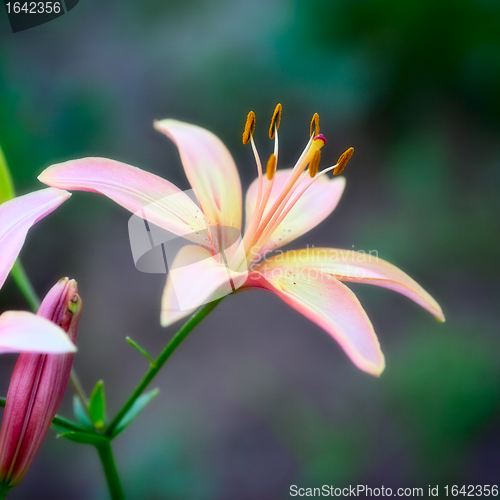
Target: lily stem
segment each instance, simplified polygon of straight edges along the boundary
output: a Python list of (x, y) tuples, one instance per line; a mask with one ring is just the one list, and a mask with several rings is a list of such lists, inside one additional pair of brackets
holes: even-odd
[(89, 405), (89, 399), (84, 389), (73, 366), (70, 375), (70, 383), (75, 393), (81, 401), (85, 409), (88, 411)]
[(35, 313), (38, 311), (40, 304), (40, 300), (29, 279), (19, 259), (14, 263), (11, 272), (11, 274), (21, 292), (25, 298), (33, 312)]
[(198, 309), (174, 336), (157, 358), (151, 363), (148, 371), (126, 402), (119, 411), (107, 428), (104, 434), (109, 437), (113, 437), (114, 430), (135, 402), (154, 378), (171, 355), (192, 330), (218, 305), (222, 298), (221, 298), (204, 305)]
[(0, 500), (4, 499), (9, 491), (10, 491), (10, 487), (6, 484), (5, 483), (1, 483), (0, 486)]
[(97, 449), (106, 478), (109, 490), (112, 500), (124, 500), (124, 493), (117, 471), (111, 447), (111, 441), (107, 440), (95, 448)]

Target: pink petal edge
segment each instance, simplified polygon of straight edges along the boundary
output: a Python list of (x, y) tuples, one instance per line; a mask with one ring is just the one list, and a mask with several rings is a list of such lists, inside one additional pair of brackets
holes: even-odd
[(346, 250), (327, 248), (307, 248), (309, 249), (292, 250), (269, 258), (256, 265), (254, 269), (265, 274), (281, 268), (299, 268), (318, 269), (333, 276), (340, 281), (368, 284), (374, 285), (393, 290), (406, 296), (431, 313), (441, 322), (445, 322), (445, 317), (437, 301), (416, 282), (412, 278), (395, 266), (375, 256), (364, 253)]
[(141, 169), (116, 161), (104, 158), (84, 158), (53, 165), (40, 174), (38, 178), (42, 183), (61, 188), (71, 190), (94, 192), (106, 196), (131, 212), (166, 230), (181, 236), (189, 234), (189, 239), (203, 246), (211, 246), (206, 235), (207, 222), (199, 207), (190, 199), (188, 195), (167, 180)]
[(212, 226), (227, 226), (241, 230), (242, 208), (242, 199), (241, 184), (238, 172), (232, 156), (220, 139), (209, 131), (204, 128), (168, 118), (154, 123), (156, 129), (170, 138), (178, 147), (182, 163), (188, 179), (207, 218)]
[(26, 311), (7, 311), (0, 315), (0, 353), (17, 352), (27, 352), (57, 354), (76, 352), (76, 347), (71, 341), (68, 336), (61, 328), (45, 318)]
[(304, 280), (288, 270), (284, 270), (280, 278), (272, 278), (257, 272), (251, 273), (243, 288), (259, 288), (267, 290), (277, 295), (286, 303), (322, 328), (337, 341), (347, 355), (358, 368), (374, 376), (380, 376), (385, 367), (385, 360), (372, 325), (369, 319), (354, 293), (344, 285), (330, 275), (319, 273)]
[(52, 212), (71, 196), (69, 192), (51, 188), (47, 188), (17, 197), (0, 205), (0, 288), (2, 287), (23, 246), (28, 232), (31, 227), (40, 220)]

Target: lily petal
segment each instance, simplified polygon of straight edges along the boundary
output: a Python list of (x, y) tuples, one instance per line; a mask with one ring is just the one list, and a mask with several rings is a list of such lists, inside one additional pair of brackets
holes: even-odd
[(352, 251), (327, 248), (310, 248), (299, 250), (292, 250), (270, 258), (258, 264), (255, 269), (261, 272), (266, 273), (278, 268), (298, 268), (318, 269), (333, 276), (338, 280), (343, 281), (370, 284), (390, 289), (405, 295), (435, 316), (439, 321), (444, 322), (445, 318), (441, 308), (435, 299), (408, 275), (395, 266), (373, 255)]
[(76, 348), (62, 328), (56, 325), (47, 319), (29, 312), (23, 311), (7, 311), (0, 315), (0, 353), (15, 352), (28, 352), (58, 354), (64, 353), (75, 352)]
[(272, 292), (279, 296), (282, 300), (322, 328), (337, 341), (348, 356), (358, 368), (372, 375), (379, 376), (385, 368), (385, 363), (376, 334), (368, 317), (354, 293), (331, 275), (314, 270), (299, 271), (277, 268), (265, 274), (254, 272), (250, 274), (243, 288), (262, 288)]
[(182, 163), (188, 179), (195, 192), (201, 206), (211, 225), (233, 227), (241, 231), (242, 207), (242, 198), (240, 178), (233, 158), (223, 143), (214, 134), (203, 128), (176, 120), (166, 119), (160, 121), (156, 121), (154, 125), (156, 129), (169, 137), (178, 147)]
[[(341, 197), (345, 187), (345, 177), (337, 177), (330, 179), (324, 174), (316, 180), (304, 193), (261, 249), (261, 254), (267, 251), (272, 251), (292, 241), (312, 229), (329, 216), (336, 207)], [(276, 172), (269, 202), (267, 208), (271, 207), (286, 184), (292, 169), (284, 169)], [(258, 178), (251, 184), (246, 196), (246, 224), (250, 221), (255, 208), (258, 188)], [(297, 187), (297, 194), (311, 179), (308, 175)]]
[(25, 241), (27, 233), (34, 224), (49, 214), (72, 195), (68, 192), (57, 189), (50, 188), (41, 190), (22, 196), (15, 198), (0, 205), (0, 288), (2, 287), (11, 269), (14, 264)]
[(248, 273), (232, 271), (217, 259), (208, 251), (198, 246), (188, 245), (182, 247), (169, 267), (169, 272), (162, 299), (161, 325), (165, 327), (193, 313), (199, 306), (225, 296), (241, 286), (246, 280)]
[[(206, 220), (198, 206), (183, 192), (170, 182), (160, 177), (135, 167), (113, 160), (102, 158), (84, 158), (53, 165), (45, 170), (38, 178), (42, 182), (51, 186), (72, 190), (95, 192), (106, 196), (131, 212), (146, 219), (150, 222), (177, 235), (184, 236), (189, 235), (190, 240), (205, 246), (210, 246), (207, 241)], [(200, 233), (197, 237), (196, 232)]]

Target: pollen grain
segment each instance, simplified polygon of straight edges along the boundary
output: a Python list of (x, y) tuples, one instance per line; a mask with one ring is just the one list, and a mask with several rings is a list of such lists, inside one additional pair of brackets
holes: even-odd
[(275, 174), (277, 165), (277, 159), (275, 154), (271, 154), (267, 163), (266, 174), (269, 181), (272, 180)]
[(313, 136), (313, 132), (314, 132), (314, 136), (318, 136), (320, 132), (319, 121), (319, 114), (315, 113), (312, 118), (310, 126), (310, 136)]
[(269, 135), (270, 139), (273, 139), (275, 135), (275, 131), (279, 129), (281, 118), (282, 109), (282, 105), (278, 103), (274, 111), (271, 122), (269, 131)]
[(247, 144), (250, 140), (255, 130), (255, 126), (256, 120), (254, 111), (250, 111), (247, 116), (247, 120), (245, 126), (245, 127), (242, 138), (243, 144)]
[(333, 172), (333, 175), (339, 175), (344, 169), (352, 156), (354, 149), (351, 147), (341, 155)]

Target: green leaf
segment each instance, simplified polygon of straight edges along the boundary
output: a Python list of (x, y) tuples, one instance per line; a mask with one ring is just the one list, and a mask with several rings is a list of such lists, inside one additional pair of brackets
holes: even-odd
[(90, 398), (89, 407), (89, 415), (92, 422), (96, 428), (101, 429), (105, 428), (105, 409), (104, 382), (101, 380), (97, 382), (97, 383), (93, 390)]
[(84, 427), (89, 429), (93, 429), (93, 425), (86, 410), (83, 405), (80, 399), (77, 395), (73, 395), (73, 408), (74, 414), (77, 419)]
[(57, 438), (64, 438), (77, 443), (89, 444), (98, 447), (105, 445), (109, 440), (105, 437), (100, 435), (88, 433), (80, 432), (66, 432), (58, 435), (57, 434)]
[(114, 437), (117, 435), (130, 425), (144, 408), (148, 405), (151, 400), (157, 396), (159, 392), (158, 387), (140, 396), (134, 403), (128, 411), (123, 417), (118, 424), (115, 429), (112, 436)]
[(15, 197), (15, 192), (13, 183), (12, 179), (5, 157), (0, 146), (0, 204), (1, 204)]
[(126, 337), (126, 341), (136, 349), (150, 361), (150, 363), (154, 363), (154, 361), (150, 354), (146, 351), (146, 349), (141, 346), (135, 341), (131, 338), (130, 337)]
[(69, 432), (73, 432), (79, 432), (80, 429), (82, 433), (83, 432), (87, 432), (87, 428), (81, 427), (76, 423), (69, 420), (63, 420), (65, 421), (61, 424), (58, 418), (56, 418), (51, 424), (51, 428), (59, 433), (65, 433), (70, 431), (69, 430), (67, 425), (71, 425), (72, 431)]

